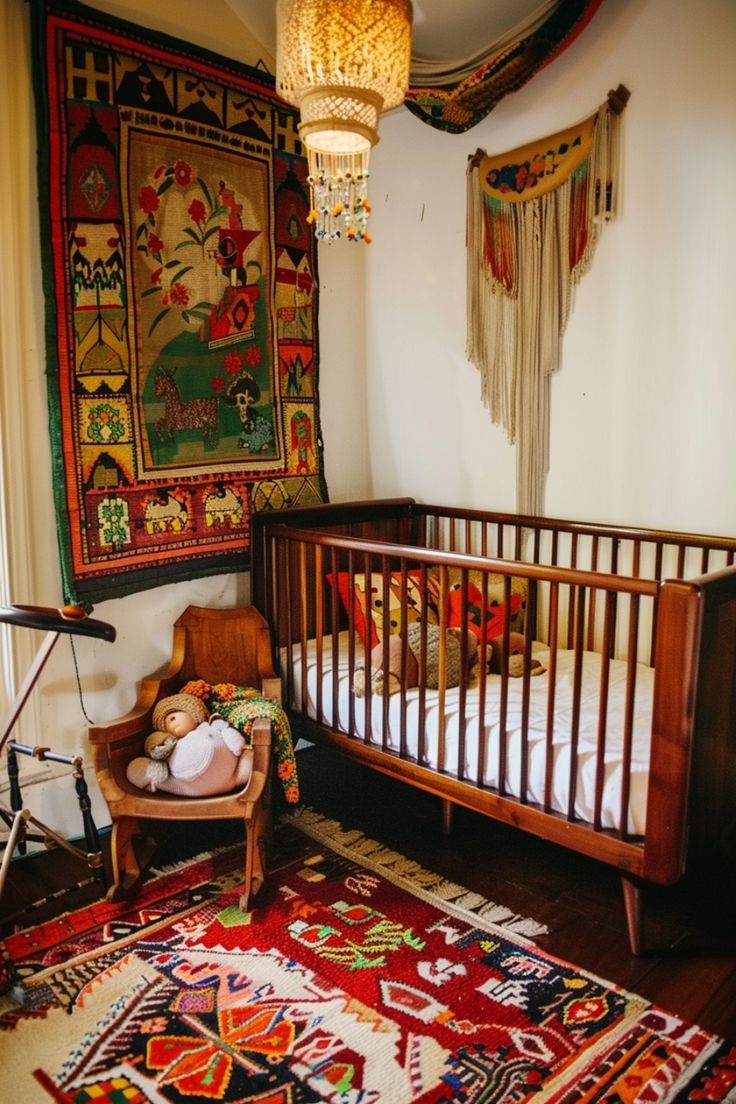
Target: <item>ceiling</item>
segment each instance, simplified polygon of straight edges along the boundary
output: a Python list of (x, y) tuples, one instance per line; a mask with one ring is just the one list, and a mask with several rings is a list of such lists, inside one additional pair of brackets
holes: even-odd
[[(452, 4), (446, 0), (413, 0), (414, 19), (413, 28), (413, 54), (435, 60), (447, 60), (467, 57), (478, 52), (484, 45), (492, 43), (526, 18), (530, 13), (541, 6), (540, 0), (456, 0)], [(227, 0), (229, 5), (258, 41), (274, 56), (276, 51), (276, 0)]]

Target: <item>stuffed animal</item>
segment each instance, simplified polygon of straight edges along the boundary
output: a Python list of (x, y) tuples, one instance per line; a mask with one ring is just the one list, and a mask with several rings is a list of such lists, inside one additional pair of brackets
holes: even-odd
[[(384, 667), (384, 649), (381, 641), (371, 651), (371, 690), (374, 695), (394, 694), (403, 688), (407, 689), (420, 685), (421, 623), (415, 622), (408, 626), (406, 634), (407, 644), (404, 669), (402, 674), (402, 638), (397, 634), (390, 636), (388, 643), (388, 665)], [(502, 673), (506, 668), (510, 677), (522, 677), (525, 665), (525, 636), (517, 632), (509, 632), (508, 653), (504, 652), (504, 636), (496, 636), (490, 641), (491, 653), (489, 669), (495, 673)], [(456, 687), (462, 682), (460, 628), (446, 629), (446, 688)], [(439, 650), (440, 630), (438, 625), (427, 624), (426, 687), (437, 690), (439, 683)], [(468, 672), (477, 656), (478, 640), (473, 631), (467, 631), (466, 659)], [(356, 667), (353, 686), (357, 696), (364, 697), (366, 690), (365, 667)], [(533, 658), (530, 663), (530, 676), (541, 675), (545, 669), (539, 660)]]
[[(384, 667), (384, 647), (381, 641), (372, 649), (370, 675), (372, 693), (379, 695), (392, 694), (403, 688), (411, 688), (420, 684), (420, 667), (422, 652), (422, 622), (409, 623), (406, 630), (406, 648), (405, 665), (402, 673), (402, 637), (394, 633), (388, 639), (388, 668)], [(449, 688), (458, 686), (463, 679), (461, 629), (450, 628), (445, 631), (445, 686)], [(425, 683), (428, 688), (437, 690), (439, 683), (439, 657), (441, 630), (436, 624), (426, 624), (426, 660)], [(470, 668), (477, 652), (477, 639), (472, 632), (466, 632), (466, 670)], [(366, 691), (365, 668), (359, 667), (355, 670), (353, 684), (356, 695), (362, 697)]]
[(252, 750), (247, 747), (244, 736), (216, 714), (209, 715), (204, 703), (194, 695), (178, 694), (161, 699), (154, 708), (152, 718), (155, 729), (145, 741), (146, 756), (137, 757), (129, 763), (126, 772), (128, 780), (138, 787), (152, 791), (160, 790), (182, 796), (203, 796), (227, 792), (248, 782), (252, 767)]
[[(523, 634), (511, 631), (508, 638), (508, 650), (504, 651), (504, 639), (502, 635), (490, 639), (491, 655), (490, 670), (495, 673), (503, 673), (507, 667), (509, 676), (514, 677), (522, 677), (525, 667), (525, 653), (526, 641)], [(530, 659), (530, 675), (535, 676), (543, 673), (545, 669), (538, 659)]]

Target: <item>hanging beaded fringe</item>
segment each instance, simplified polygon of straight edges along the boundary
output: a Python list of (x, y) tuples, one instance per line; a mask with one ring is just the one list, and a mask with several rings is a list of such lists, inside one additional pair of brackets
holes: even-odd
[(310, 174), (308, 178), (312, 197), (312, 208), (307, 220), (314, 224), (316, 239), (330, 242), (344, 238), (351, 241), (362, 241), (369, 245), (372, 239), (366, 228), (372, 207), (367, 197), (368, 173), (368, 153), (348, 154), (327, 154), (309, 149)]

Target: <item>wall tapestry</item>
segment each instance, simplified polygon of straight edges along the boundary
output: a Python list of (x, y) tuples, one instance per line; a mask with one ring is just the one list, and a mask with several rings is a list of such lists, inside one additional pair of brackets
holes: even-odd
[(247, 568), (251, 511), (325, 500), (318, 404), (316, 251), (308, 224), (309, 197), (295, 113), (276, 97), (270, 75), (71, 2), (40, 0), (32, 5), (39, 144), (39, 174), (46, 311), (48, 392), (57, 522), (66, 600), (87, 603), (163, 583)]
[(409, 88), (404, 105), (416, 116), (433, 127), (455, 133), (465, 132), (483, 119), (506, 94), (516, 91), (566, 49), (586, 27), (603, 0), (543, 0), (523, 21), (467, 59), (450, 62), (412, 56)]
[(537, 515), (542, 512), (544, 481), (548, 466), (549, 416), (549, 375), (559, 366), (562, 336), (569, 317), (575, 285), (590, 266), (603, 225), (615, 216), (621, 115), (630, 93), (620, 85), (594, 115), (573, 127), (510, 152), (491, 157), (480, 149), (469, 159), (467, 173), (467, 357), (481, 371), (482, 397), (494, 422), (504, 427), (510, 443), (517, 444), (517, 512)]

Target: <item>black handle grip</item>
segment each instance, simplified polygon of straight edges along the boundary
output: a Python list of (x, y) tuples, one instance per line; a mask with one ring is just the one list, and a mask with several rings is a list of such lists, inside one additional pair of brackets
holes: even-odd
[(58, 609), (47, 607), (12, 605), (7, 607), (0, 606), (0, 621), (24, 627), (94, 637), (113, 642), (116, 637), (116, 629), (108, 623), (87, 616), (81, 606), (71, 605)]

